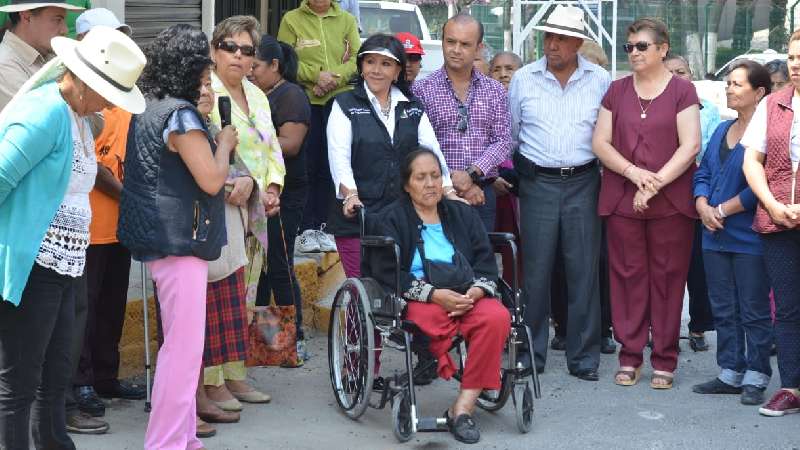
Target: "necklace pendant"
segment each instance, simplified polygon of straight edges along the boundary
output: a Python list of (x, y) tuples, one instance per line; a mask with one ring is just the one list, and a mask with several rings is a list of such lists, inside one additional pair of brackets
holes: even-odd
[(647, 114), (643, 112), (643, 113), (640, 114), (641, 119), (645, 119), (647, 116)]

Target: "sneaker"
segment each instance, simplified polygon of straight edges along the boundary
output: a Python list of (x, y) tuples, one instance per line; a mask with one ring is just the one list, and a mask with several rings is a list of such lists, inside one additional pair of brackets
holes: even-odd
[(336, 252), (337, 250), (335, 240), (333, 236), (329, 234), (324, 232), (326, 226), (324, 223), (319, 230), (313, 230), (320, 248), (320, 252)]
[(320, 246), (317, 237), (318, 230), (306, 230), (296, 238), (295, 244), (295, 248), (297, 253), (318, 253), (321, 251)]
[(299, 339), (296, 343), (296, 348), (298, 359), (304, 362), (309, 360), (311, 357), (307, 349), (306, 343), (304, 339)]
[(75, 396), (78, 407), (79, 410), (93, 417), (102, 417), (105, 413), (105, 405), (99, 397), (92, 386), (77, 386), (75, 389)]
[(779, 417), (787, 414), (800, 412), (800, 398), (799, 398), (791, 392), (783, 389), (781, 389), (775, 393), (768, 403), (759, 409), (759, 413), (766, 416), (775, 417)]
[(110, 399), (115, 398), (131, 400), (140, 400), (145, 399), (146, 395), (145, 387), (117, 380), (112, 380), (104, 383), (95, 383), (94, 388), (96, 393), (101, 397)]
[(66, 420), (66, 431), (70, 433), (81, 434), (105, 434), (110, 428), (107, 422), (94, 418), (90, 415), (79, 411), (67, 415)]
[(742, 388), (742, 393), (740, 399), (741, 403), (745, 405), (761, 405), (764, 401), (764, 394), (765, 388), (761, 388), (751, 385), (744, 385)]

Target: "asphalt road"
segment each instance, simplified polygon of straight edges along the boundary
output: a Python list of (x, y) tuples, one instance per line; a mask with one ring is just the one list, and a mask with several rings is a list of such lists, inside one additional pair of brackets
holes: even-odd
[[(513, 408), (510, 404), (496, 414), (481, 412), (475, 415), (482, 432), (482, 442), (473, 446), (460, 445), (447, 433), (419, 433), (407, 444), (399, 444), (391, 433), (391, 409), (370, 410), (358, 421), (352, 421), (339, 412), (332, 394), (328, 376), (325, 335), (309, 339), (313, 357), (302, 369), (263, 368), (251, 370), (252, 383), (274, 396), (270, 405), (246, 405), (240, 424), (218, 425), (218, 436), (203, 441), (209, 449), (411, 449), (432, 450), (468, 447), (478, 449), (727, 449), (800, 449), (800, 414), (777, 418), (761, 417), (756, 407), (740, 405), (738, 396), (702, 396), (691, 392), (691, 385), (709, 380), (716, 374), (714, 333), (708, 333), (712, 351), (694, 354), (684, 340), (675, 386), (671, 391), (655, 391), (649, 387), (649, 366), (643, 372), (643, 382), (633, 387), (620, 387), (613, 384), (616, 356), (602, 355), (600, 382), (581, 381), (567, 374), (563, 352), (550, 352), (546, 373), (541, 376), (542, 398), (536, 401), (533, 430), (522, 436), (516, 429)], [(147, 416), (143, 411), (143, 402), (112, 401), (105, 418), (111, 425), (111, 433), (100, 436), (73, 436), (79, 449), (116, 450), (142, 448)], [(419, 389), (418, 402), (423, 415), (441, 414), (456, 395), (456, 383), (438, 380), (431, 385)], [(399, 363), (399, 352), (384, 352), (387, 370)], [(767, 392), (770, 396), (779, 385), (777, 371)]]

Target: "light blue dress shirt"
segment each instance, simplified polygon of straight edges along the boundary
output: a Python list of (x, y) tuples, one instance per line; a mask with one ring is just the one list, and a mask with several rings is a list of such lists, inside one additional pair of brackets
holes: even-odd
[(360, 19), (360, 8), (358, 0), (339, 0), (339, 4), (342, 9), (348, 12), (355, 17), (359, 32), (362, 30)]
[(523, 67), (514, 74), (509, 90), (509, 102), (512, 119), (512, 136), (521, 154), (537, 165), (545, 167), (571, 167), (585, 164), (596, 158), (592, 151), (591, 141), (601, 102), (611, 83), (610, 75), (605, 69), (588, 61), (579, 55), (577, 68), (563, 89), (554, 75), (546, 69), (546, 56)]
[(699, 165), (707, 149), (707, 146), (711, 137), (721, 122), (721, 117), (718, 109), (714, 104), (707, 100), (701, 99), (702, 108), (700, 111), (701, 135), (701, 145), (700, 152), (696, 159)]

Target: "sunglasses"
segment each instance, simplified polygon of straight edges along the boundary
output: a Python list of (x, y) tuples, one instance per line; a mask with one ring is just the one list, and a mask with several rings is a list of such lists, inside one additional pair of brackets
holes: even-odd
[(243, 56), (249, 57), (253, 57), (255, 54), (255, 50), (254, 46), (250, 45), (239, 45), (233, 42), (229, 41), (222, 41), (217, 44), (217, 48), (228, 53), (234, 54), (239, 50)]
[(657, 45), (654, 43), (650, 43), (642, 41), (635, 43), (626, 43), (622, 46), (624, 51), (629, 54), (633, 52), (634, 48), (640, 52), (646, 52), (651, 45)]
[(468, 128), (468, 121), (469, 119), (467, 107), (462, 104), (458, 106), (458, 113), (459, 121), (457, 125), (457, 131), (464, 133)]

